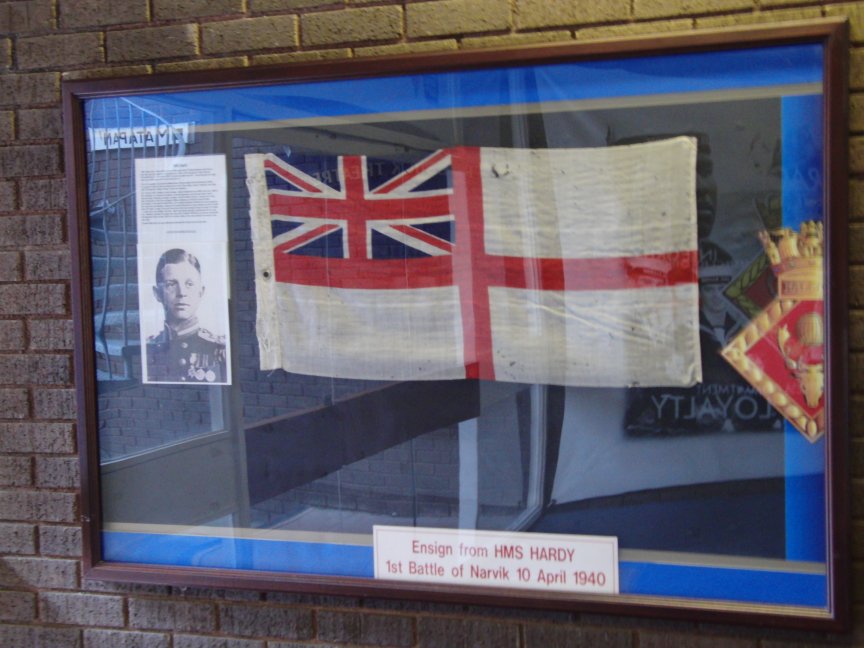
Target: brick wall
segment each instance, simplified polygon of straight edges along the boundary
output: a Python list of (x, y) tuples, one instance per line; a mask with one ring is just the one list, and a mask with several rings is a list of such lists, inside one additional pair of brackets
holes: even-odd
[[(762, 648), (864, 645), (864, 455), (864, 210), (864, 2), (791, 0), (171, 0), (0, 0), (0, 644), (7, 647), (290, 648), (333, 646), (373, 646), (553, 648), (559, 646)], [(841, 638), (769, 630), (440, 604), (83, 582), (79, 561), (81, 551), (72, 374), (68, 252), (59, 106), (59, 79), (257, 65), (602, 38), (843, 15), (852, 19), (851, 84), (851, 341), (855, 548), (855, 631)]]

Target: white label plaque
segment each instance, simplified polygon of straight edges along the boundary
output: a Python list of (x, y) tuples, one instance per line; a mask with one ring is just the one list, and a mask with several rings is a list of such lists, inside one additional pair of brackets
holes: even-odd
[(227, 176), (225, 156), (220, 154), (153, 158), (139, 158), (135, 160), (136, 213), (137, 219), (138, 243), (170, 244), (182, 244), (192, 242), (224, 242), (228, 241), (227, 220)]
[(610, 537), (405, 527), (375, 526), (373, 530), (375, 577), (382, 579), (434, 583), (502, 587), (541, 590), (614, 594), (619, 592), (617, 538)]

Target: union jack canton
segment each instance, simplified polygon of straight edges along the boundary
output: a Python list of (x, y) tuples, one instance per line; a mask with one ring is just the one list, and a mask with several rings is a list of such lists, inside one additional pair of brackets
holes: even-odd
[(292, 165), (276, 155), (268, 155), (264, 161), (269, 199), (274, 252), (277, 257), (284, 254), (347, 259), (391, 259), (445, 256), (453, 254), (455, 226), (450, 206), (452, 161), (449, 151), (440, 150), (413, 164), (405, 164), (359, 156), (301, 158)]
[[(695, 144), (685, 137), (643, 145), (594, 149), (524, 149), (457, 147), (439, 150), (413, 162), (377, 159), (370, 156), (292, 153), (287, 160), (271, 153), (245, 156), (256, 272), (257, 330), (261, 368), (332, 377), (396, 380), (476, 379), (592, 386), (691, 384), (702, 375), (698, 351), (695, 212)], [(628, 358), (627, 362), (608, 362), (611, 357)]]

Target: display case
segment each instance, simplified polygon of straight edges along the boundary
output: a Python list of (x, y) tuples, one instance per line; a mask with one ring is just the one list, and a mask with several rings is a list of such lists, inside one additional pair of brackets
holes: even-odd
[(76, 359), (87, 578), (470, 602), (839, 629), (848, 621), (848, 572), (845, 23), (827, 21), (642, 39), (63, 83), (74, 272)]

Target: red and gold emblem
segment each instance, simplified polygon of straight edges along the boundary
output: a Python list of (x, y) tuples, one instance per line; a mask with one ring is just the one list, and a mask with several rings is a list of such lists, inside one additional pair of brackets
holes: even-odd
[(823, 230), (821, 222), (810, 221), (802, 224), (800, 232), (787, 228), (760, 233), (760, 238), (777, 280), (777, 297), (742, 330), (722, 352), (723, 357), (789, 421), (812, 443), (824, 433), (824, 326), (823, 287)]

